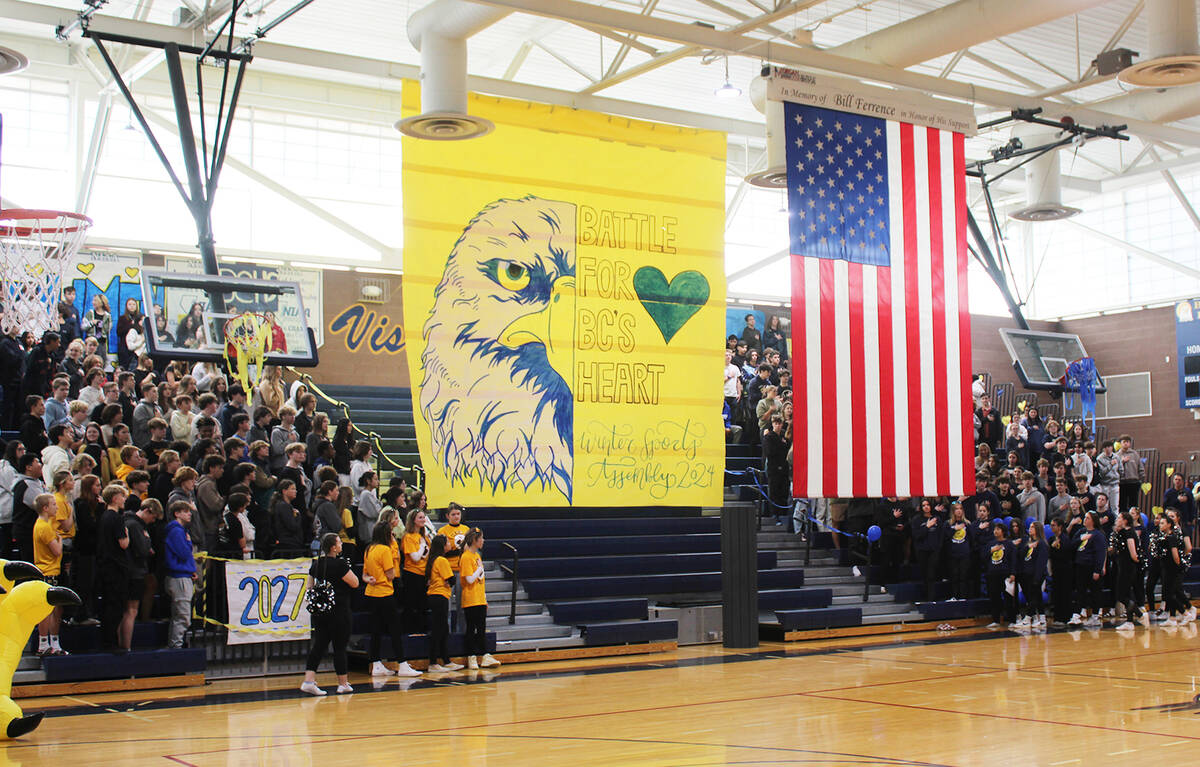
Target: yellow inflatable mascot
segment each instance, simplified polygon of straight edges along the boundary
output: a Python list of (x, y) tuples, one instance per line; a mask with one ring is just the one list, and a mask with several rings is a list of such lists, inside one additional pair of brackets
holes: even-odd
[(30, 563), (21, 561), (11, 561), (0, 559), (0, 604), (8, 594), (19, 583), (29, 580), (42, 580), (43, 576), (36, 566)]
[(80, 599), (71, 589), (60, 587), (53, 587), (41, 580), (30, 580), (10, 585), (24, 577), (33, 577), (28, 569), (31, 565), (21, 562), (5, 562), (0, 567), (0, 584), (6, 591), (0, 604), (0, 739), (16, 738), (29, 733), (39, 726), (45, 714), (41, 713), (26, 716), (11, 698), (12, 677), (18, 666), (24, 649), (36, 625), (48, 616), (55, 606), (80, 605)]

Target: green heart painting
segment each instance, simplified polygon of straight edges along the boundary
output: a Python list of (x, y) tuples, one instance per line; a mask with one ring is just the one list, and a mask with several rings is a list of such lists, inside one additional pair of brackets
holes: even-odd
[(637, 270), (633, 278), (634, 289), (644, 308), (660, 330), (665, 342), (669, 343), (677, 332), (694, 316), (707, 301), (710, 294), (710, 286), (705, 276), (697, 271), (689, 270), (678, 273), (669, 283), (662, 271), (655, 267), (646, 266)]

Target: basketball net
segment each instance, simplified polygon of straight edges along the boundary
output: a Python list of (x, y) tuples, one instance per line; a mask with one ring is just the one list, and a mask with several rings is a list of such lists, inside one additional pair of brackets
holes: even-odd
[(39, 337), (48, 330), (59, 330), (57, 307), (61, 294), (64, 273), (82, 245), (92, 220), (80, 214), (46, 210), (0, 209), (0, 277), (3, 283), (2, 301), (4, 310), (0, 320), (0, 327), (5, 333), (30, 331)]
[(272, 335), (272, 323), (265, 315), (254, 312), (245, 312), (228, 320), (224, 325), (225, 345), (225, 361), (232, 375), (237, 379), (248, 397), (260, 375)]

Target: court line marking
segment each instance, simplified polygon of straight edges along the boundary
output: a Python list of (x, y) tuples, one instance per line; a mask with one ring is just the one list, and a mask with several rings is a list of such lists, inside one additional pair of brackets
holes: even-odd
[[(1158, 737), (1187, 738), (1181, 742), (1200, 741), (1200, 736), (1189, 736), (1176, 733), (1165, 733), (1137, 730), (1078, 722), (1063, 722), (1045, 719), (1036, 719), (1012, 715), (956, 710), (930, 706), (842, 697), (825, 694), (801, 693), (797, 695), (829, 700), (834, 700), (872, 705), (919, 710), (973, 717), (978, 717), (1056, 726), (1061, 726)], [(1058, 708), (1070, 708), (1064, 706)]]

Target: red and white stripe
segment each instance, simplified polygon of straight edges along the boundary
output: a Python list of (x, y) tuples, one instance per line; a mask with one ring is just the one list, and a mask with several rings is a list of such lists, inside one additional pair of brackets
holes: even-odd
[(794, 495), (801, 497), (862, 497), (960, 495), (973, 485), (973, 436), (970, 390), (970, 321), (968, 313), (964, 136), (903, 123), (887, 122), (891, 267), (879, 267), (792, 255), (792, 309), (794, 392)]

